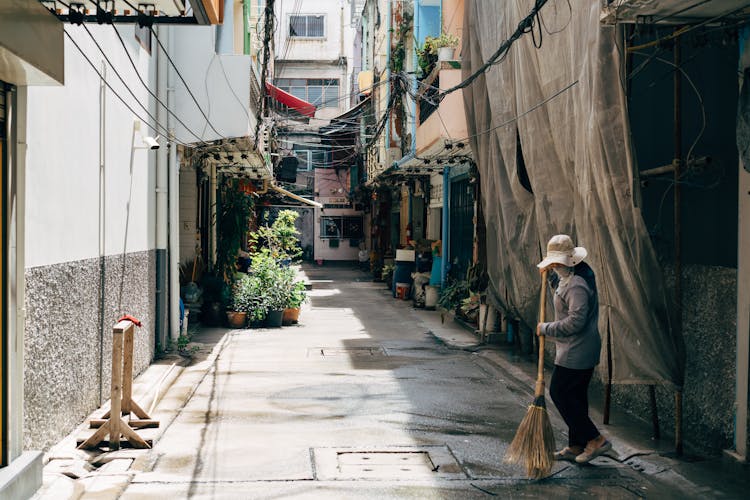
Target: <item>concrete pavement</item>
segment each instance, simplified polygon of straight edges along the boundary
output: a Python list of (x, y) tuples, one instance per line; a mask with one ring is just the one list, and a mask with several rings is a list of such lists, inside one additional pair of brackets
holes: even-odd
[[(647, 426), (618, 416), (616, 425), (601, 429), (614, 442), (616, 453), (583, 467), (565, 463), (557, 464), (550, 479), (528, 482), (520, 469), (503, 463), (503, 454), (531, 400), (533, 364), (501, 350), (479, 346), (476, 337), (452, 322), (443, 323), (439, 313), (412, 309), (410, 302), (393, 300), (382, 283), (371, 283), (361, 271), (325, 267), (304, 269), (313, 287), (297, 326), (273, 329), (223, 331), (219, 329), (202, 332), (206, 344), (195, 364), (181, 369), (155, 408), (154, 416), (163, 422), (152, 451), (128, 450), (98, 456), (88, 471), (82, 464), (78, 480), (65, 480), (50, 460), (40, 498), (121, 498), (125, 499), (178, 498), (465, 498), (510, 497), (705, 498), (709, 497), (740, 498), (749, 485), (747, 470), (716, 460), (678, 461), (662, 456), (643, 430)], [(555, 410), (550, 411), (558, 443), (565, 443), (564, 427)]]

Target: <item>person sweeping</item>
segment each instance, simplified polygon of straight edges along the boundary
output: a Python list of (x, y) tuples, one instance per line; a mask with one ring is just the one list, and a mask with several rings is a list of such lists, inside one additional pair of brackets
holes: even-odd
[(586, 463), (610, 450), (613, 446), (599, 432), (588, 414), (588, 388), (594, 369), (599, 362), (601, 343), (598, 327), (599, 304), (594, 273), (583, 260), (588, 255), (584, 247), (575, 247), (569, 235), (555, 235), (548, 241), (546, 257), (537, 266), (543, 273), (551, 271), (549, 280), (554, 292), (555, 321), (545, 323), (542, 317), (537, 326), (537, 336), (550, 338), (556, 345), (555, 361), (550, 386), (551, 398), (568, 427), (568, 446), (554, 453), (555, 460), (565, 460), (581, 464)]

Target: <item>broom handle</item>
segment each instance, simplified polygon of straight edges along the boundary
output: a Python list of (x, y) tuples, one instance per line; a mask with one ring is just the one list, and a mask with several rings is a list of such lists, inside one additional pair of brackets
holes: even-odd
[[(544, 357), (545, 335), (539, 335), (539, 351), (538, 368), (536, 388), (536, 396), (540, 396), (544, 394)], [(547, 269), (544, 269), (541, 274), (540, 300), (539, 313), (539, 323), (544, 322), (545, 318), (546, 297)]]

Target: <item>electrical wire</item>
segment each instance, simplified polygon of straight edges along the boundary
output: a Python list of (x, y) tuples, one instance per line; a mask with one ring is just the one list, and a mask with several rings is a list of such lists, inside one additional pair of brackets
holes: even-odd
[(446, 95), (471, 85), (475, 80), (489, 69), (494, 64), (505, 57), (514, 43), (526, 33), (530, 32), (533, 27), (534, 20), (543, 6), (549, 1), (547, 0), (535, 0), (534, 6), (526, 17), (521, 20), (511, 37), (502, 43), (495, 53), (468, 77), (461, 82), (452, 87), (441, 91), (439, 95), (439, 99), (443, 99)]
[(258, 149), (260, 137), (260, 129), (263, 115), (267, 112), (267, 107), (266, 103), (267, 97), (266, 83), (268, 74), (268, 69), (270, 57), (270, 46), (274, 30), (273, 28), (275, 15), (274, 12), (274, 0), (267, 0), (264, 12), (263, 59), (261, 68), (260, 87), (260, 94), (261, 96), (256, 117), (255, 138), (255, 145)]
[(664, 37), (636, 46), (628, 47), (627, 51), (632, 52), (639, 51), (645, 48), (656, 46), (675, 39), (698, 28), (714, 22), (719, 21), (738, 12), (750, 7), (750, 2), (749, 2), (740, 7), (706, 20), (697, 24), (685, 26), (682, 28)]
[[(141, 84), (152, 97), (172, 116), (193, 136), (200, 141), (204, 140), (192, 131), (149, 87), (143, 79), (134, 62), (119, 32), (114, 24), (111, 25), (134, 71)], [(87, 33), (93, 38), (93, 35), (86, 29)], [(112, 65), (110, 61), (110, 66)]]
[(576, 79), (575, 81), (564, 87), (559, 90), (545, 99), (536, 104), (522, 113), (498, 125), (488, 129), (460, 139), (454, 140), (454, 142), (464, 142), (476, 137), (483, 135), (516, 122), (521, 118), (525, 116), (561, 95), (569, 90), (580, 82)]
[[(225, 137), (212, 124), (187, 83), (178, 68), (153, 29), (153, 27), (149, 27), (149, 31), (155, 39), (162, 52), (166, 57), (180, 79), (188, 93), (205, 119), (209, 127), (220, 137)], [(271, 3), (273, 0), (269, 0)]]
[[(138, 112), (134, 110), (132, 106), (126, 102), (124, 98), (118, 93), (106, 79), (103, 74), (99, 71), (91, 60), (70, 34), (65, 29), (63, 32), (78, 50), (94, 71), (100, 78), (103, 82), (123, 104), (131, 112), (142, 122), (149, 128), (158, 134), (163, 133), (147, 120), (140, 116)], [(186, 144), (176, 141), (179, 144), (185, 146)]]
[[(552, 35), (560, 33), (564, 31), (572, 21), (573, 16), (573, 12), (570, 0), (565, 0), (567, 4), (569, 12), (569, 17), (565, 24), (559, 30), (550, 31), (547, 27), (543, 17), (540, 12), (538, 16), (542, 26), (548, 35)], [(553, 3), (556, 12), (557, 10), (557, 2)], [(712, 1), (710, 0), (703, 0), (706, 1)]]
[(159, 123), (155, 116), (149, 112), (148, 108), (140, 101), (133, 91), (128, 85), (125, 80), (111, 62), (102, 48), (86, 26), (83, 24), (81, 25), (101, 54), (106, 62), (112, 69), (115, 74), (128, 92), (138, 105), (155, 124), (162, 129), (158, 132), (168, 137), (168, 130), (163, 124)]

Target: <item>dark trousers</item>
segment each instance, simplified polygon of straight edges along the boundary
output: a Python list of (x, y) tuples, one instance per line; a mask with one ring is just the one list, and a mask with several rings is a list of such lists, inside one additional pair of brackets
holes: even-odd
[(600, 434), (588, 415), (588, 388), (594, 369), (577, 370), (555, 365), (552, 375), (550, 386), (550, 395), (558, 410), (569, 429), (569, 446), (578, 446), (585, 447), (587, 442), (597, 437)]

